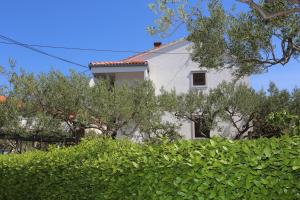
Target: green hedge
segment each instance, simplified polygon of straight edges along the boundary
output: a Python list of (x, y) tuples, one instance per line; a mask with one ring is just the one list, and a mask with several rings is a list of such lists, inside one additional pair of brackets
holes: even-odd
[(300, 199), (300, 137), (282, 137), (278, 138), (238, 141), (234, 142), (220, 139), (193, 141), (182, 141), (170, 144), (143, 145), (121, 140), (95, 139), (83, 142), (78, 146), (60, 149), (52, 149), (47, 152), (30, 152), (20, 155), (6, 155), (0, 156), (0, 200), (49, 200), (60, 199), (64, 200), (89, 199), (139, 199), (143, 200), (154, 199), (239, 199), (286, 199)]

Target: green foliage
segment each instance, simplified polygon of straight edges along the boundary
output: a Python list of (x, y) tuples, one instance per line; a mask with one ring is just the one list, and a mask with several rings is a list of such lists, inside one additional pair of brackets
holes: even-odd
[(268, 120), (269, 116), (273, 113), (286, 111), (289, 113), (294, 114), (295, 109), (294, 111), (291, 107), (297, 107), (298, 103), (295, 104), (294, 98), (294, 94), (289, 92), (286, 90), (279, 90), (274, 83), (271, 82), (267, 91), (269, 91), (267, 93), (260, 91), (259, 93), (262, 97), (259, 107), (259, 109), (253, 122), (254, 128), (254, 133), (253, 137), (258, 137), (263, 136), (270, 137), (274, 136), (278, 136), (282, 134), (282, 130), (278, 127), (273, 124)]
[(292, 93), (291, 96), (291, 98), (289, 106), (289, 110), (292, 114), (300, 116), (300, 90), (299, 88), (295, 88)]
[[(211, 68), (216, 68), (223, 65), (223, 60), (224, 55), (223, 55), (226, 50), (226, 44), (224, 40), (224, 33), (225, 35), (224, 25), (226, 20), (226, 16), (224, 11), (220, 3), (215, 1), (211, 1), (208, 6), (208, 10), (210, 14), (210, 18), (201, 13), (198, 16), (195, 23), (189, 26), (189, 29), (191, 33), (188, 37), (188, 40), (192, 41), (196, 44), (193, 47), (193, 51), (192, 56), (193, 60), (199, 63), (203, 66), (208, 67), (206, 66), (211, 66)], [(213, 43), (216, 45), (205, 45), (208, 43)]]
[(280, 130), (281, 134), (300, 135), (300, 117), (295, 115), (292, 115), (288, 113), (285, 111), (281, 112), (272, 113), (268, 116), (267, 120), (271, 125), (279, 130)]
[[(293, 135), (297, 133), (297, 129), (290, 128), (297, 124), (297, 119), (300, 116), (298, 111), (299, 105), (299, 91), (296, 87), (292, 93), (286, 90), (279, 90), (274, 83), (271, 82), (267, 93), (263, 91), (259, 91), (257, 92), (247, 86), (242, 84), (226, 83), (222, 83), (214, 90), (218, 98), (214, 100), (218, 103), (221, 110), (218, 116), (219, 116), (224, 120), (230, 121), (237, 132), (233, 138), (237, 139), (246, 137), (250, 138), (279, 136), (285, 133)], [(283, 124), (279, 126), (280, 119), (285, 120)]]
[(129, 142), (124, 140), (96, 139), (82, 142), (80, 145), (69, 148), (51, 149), (47, 152), (30, 152), (19, 155), (8, 155), (0, 156), (0, 199), (10, 200), (37, 199), (49, 200), (56, 199), (81, 199), (200, 199), (258, 199), (262, 200), (277, 199), (294, 200), (300, 198), (300, 137), (284, 137), (279, 138), (235, 141), (216, 139), (196, 141), (183, 141), (148, 145)]
[(89, 85), (90, 78), (85, 75), (72, 72), (68, 75), (65, 75), (60, 72), (53, 71), (36, 75), (13, 69), (6, 73), (11, 87), (2, 89), (6, 92), (7, 101), (0, 103), (0, 133), (5, 134), (6, 138), (12, 139), (29, 138), (39, 138), (38, 141), (49, 141), (49, 138), (55, 138), (55, 141), (63, 142), (65, 138), (72, 138), (77, 142), (90, 130), (96, 130), (106, 136), (115, 137), (122, 135), (132, 136), (139, 133), (138, 137), (145, 139), (149, 139), (165, 137), (177, 138), (178, 134), (176, 131), (177, 127), (175, 124), (162, 122), (161, 117), (163, 113), (159, 104), (152, 82), (148, 81), (140, 81), (130, 86), (126, 84), (118, 85), (112, 87), (107, 81), (101, 80), (97, 80), (95, 86), (91, 87)]
[(258, 111), (260, 113), (262, 101), (264, 96), (260, 93), (256, 93), (253, 89), (244, 84), (225, 83), (225, 82), (218, 86), (215, 90), (216, 93), (218, 93), (218, 103), (220, 108), (222, 108), (220, 113), (220, 117), (224, 120), (231, 122), (235, 129), (236, 129), (237, 133), (234, 137), (235, 139), (239, 139), (245, 136), (245, 133), (250, 130), (253, 126), (253, 120), (257, 115)]
[[(135, 137), (139, 140), (145, 140), (156, 143), (165, 138), (171, 141), (181, 138), (177, 132), (181, 122), (188, 121), (195, 123), (201, 137), (210, 138), (213, 130), (221, 119), (232, 123), (237, 132), (231, 135), (232, 138), (238, 139), (246, 137), (253, 138), (264, 136), (276, 136), (281, 135), (283, 131), (267, 120), (270, 114), (286, 110), (288, 113), (299, 116), (299, 88), (290, 93), (285, 90), (279, 90), (272, 82), (267, 93), (261, 91), (257, 92), (243, 84), (223, 83), (216, 88), (206, 93), (198, 90), (191, 90), (185, 94), (176, 94), (176, 91), (161, 91), (161, 95), (156, 96), (153, 84), (148, 81), (137, 82), (133, 85), (117, 85), (113, 87), (106, 81), (97, 81), (94, 87), (89, 87), (89, 78), (83, 75), (72, 72), (67, 76), (55, 71), (40, 75), (29, 74), (21, 70), (18, 74), (14, 69), (9, 74), (10, 88), (0, 88), (0, 94), (5, 94), (7, 97), (6, 101), (0, 103), (0, 136), (10, 139), (15, 139), (16, 144), (10, 146), (18, 152), (22, 151), (22, 140), (37, 141), (47, 142), (47, 139), (55, 138), (59, 142), (63, 142), (68, 137), (78, 142), (87, 132), (91, 133), (91, 129), (110, 137), (124, 136)], [(177, 122), (163, 120), (165, 114), (178, 118)], [(46, 149), (48, 145), (36, 145), (32, 142), (33, 148)], [(251, 130), (251, 135), (247, 134)]]
[(294, 58), (298, 58), (300, 54), (300, 16), (299, 1), (286, 0), (262, 1), (240, 1), (235, 5), (247, 4), (250, 9), (246, 10), (224, 9), (224, 4), (229, 2), (218, 0), (211, 0), (207, 1), (199, 0), (194, 1), (182, 0), (171, 1), (159, 0), (154, 0), (150, 7), (159, 18), (155, 22), (155, 26), (149, 28), (149, 33), (162, 33), (163, 36), (170, 32), (176, 31), (180, 25), (185, 24), (189, 33), (188, 40), (193, 42), (193, 60), (198, 62), (201, 67), (217, 69), (231, 67), (238, 77), (254, 73), (262, 72), (277, 64), (284, 65)]
[(143, 81), (145, 82), (137, 82), (132, 87), (125, 84), (120, 86), (116, 86), (112, 88), (109, 87), (106, 82), (101, 82), (101, 81), (87, 91), (91, 92), (87, 96), (87, 104), (85, 112), (91, 118), (87, 121), (97, 124), (102, 124), (106, 127), (100, 129), (107, 135), (114, 135), (118, 131), (125, 130), (122, 132), (128, 134), (127, 126), (132, 126), (132, 132), (136, 131), (138, 127), (141, 130), (145, 130), (155, 124), (160, 123), (160, 118), (162, 113), (159, 108), (157, 98), (154, 92), (154, 88), (151, 82)]
[[(250, 138), (267, 137), (279, 136), (283, 134), (284, 130), (268, 120), (269, 116), (273, 113), (285, 111), (296, 116), (300, 116), (299, 113), (299, 91), (296, 87), (293, 92), (289, 92), (286, 90), (279, 90), (274, 83), (270, 83), (268, 90), (268, 92), (260, 91), (257, 92), (245, 84), (241, 83), (229, 83), (223, 82), (215, 88), (206, 93), (198, 90), (192, 90), (185, 94), (176, 95), (176, 91), (169, 92), (162, 90), (159, 98), (159, 102), (162, 109), (170, 113), (178, 119), (181, 120), (186, 120), (200, 124), (200, 130), (202, 137), (209, 138), (211, 137), (211, 133), (214, 128), (223, 128), (218, 126), (218, 122), (222, 120), (224, 122), (231, 123), (235, 131), (235, 132), (230, 135), (220, 135), (224, 137), (230, 137), (233, 139)], [(291, 130), (288, 134), (293, 134)]]
[(199, 129), (201, 136), (207, 138), (211, 137), (210, 131), (215, 127), (217, 117), (221, 111), (221, 108), (218, 103), (218, 99), (220, 98), (219, 94), (214, 91), (211, 91), (207, 94), (201, 91), (197, 90), (191, 90), (185, 94), (176, 95), (176, 92), (174, 91), (169, 92), (162, 90), (159, 98), (160, 106), (166, 111), (173, 114), (177, 119), (182, 120), (187, 120), (199, 124), (200, 130)]
[(8, 135), (30, 136), (59, 137), (74, 136), (78, 136), (79, 132), (80, 126), (70, 119), (70, 115), (76, 113), (80, 119), (80, 115), (83, 111), (82, 103), (85, 101), (88, 88), (88, 78), (82, 75), (77, 74), (73, 71), (68, 77), (57, 71), (52, 71), (47, 74), (40, 74), (36, 76), (33, 74), (29, 74), (21, 70), (20, 74), (12, 71), (8, 78), (12, 87), (7, 92), (7, 100), (3, 103), (0, 106), (3, 111), (5, 118), (1, 127), (0, 127), (3, 132)]

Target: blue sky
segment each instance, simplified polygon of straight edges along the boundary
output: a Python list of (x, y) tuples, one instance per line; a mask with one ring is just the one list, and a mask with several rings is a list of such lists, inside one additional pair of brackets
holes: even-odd
[[(21, 1), (19, 0), (1, 0), (0, 24), (1, 24), (0, 34), (10, 37), (24, 43), (48, 45), (102, 49), (123, 50), (143, 51), (152, 47), (154, 41), (169, 42), (185, 36), (185, 30), (180, 30), (170, 37), (162, 39), (157, 36), (150, 36), (146, 31), (147, 26), (153, 24), (155, 17), (153, 13), (148, 9), (148, 4), (152, 2), (151, 0), (129, 0), (125, 1), (119, 0), (51, 0), (46, 1), (34, 0)], [(70, 69), (74, 69), (80, 72), (86, 69), (53, 59), (18, 46), (10, 45), (0, 44), (0, 65), (7, 67), (9, 58), (14, 59), (18, 65), (30, 72), (46, 72), (52, 69), (56, 69), (66, 72)], [(280, 88), (284, 88), (291, 89), (296, 86), (300, 87), (300, 65), (298, 61), (293, 61), (284, 67), (277, 66), (270, 69), (268, 73), (257, 75), (251, 77), (252, 85), (255, 89), (267, 88), (270, 81), (274, 81)], [(81, 64), (86, 65), (91, 61), (117, 60), (131, 55), (131, 53), (98, 52), (84, 51), (69, 51), (58, 49), (50, 49), (42, 48), (42, 50), (55, 55), (60, 56)], [(4, 84), (4, 78), (0, 76), (0, 84)]]

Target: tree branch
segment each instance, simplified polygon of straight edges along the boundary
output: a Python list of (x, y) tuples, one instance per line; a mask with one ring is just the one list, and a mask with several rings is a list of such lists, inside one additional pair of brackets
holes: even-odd
[[(278, 17), (285, 16), (296, 13), (300, 12), (300, 8), (295, 8), (289, 9), (275, 13), (273, 13), (271, 14), (264, 10), (257, 4), (252, 0), (238, 0), (239, 2), (247, 4), (251, 8), (259, 13), (264, 20), (270, 20)], [(297, 4), (300, 2), (298, 0), (298, 2), (294, 0), (289, 2)]]

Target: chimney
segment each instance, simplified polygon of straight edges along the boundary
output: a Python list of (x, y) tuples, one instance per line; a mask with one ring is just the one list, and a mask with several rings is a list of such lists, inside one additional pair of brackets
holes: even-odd
[(159, 47), (163, 44), (160, 42), (154, 42), (154, 48), (161, 48)]

